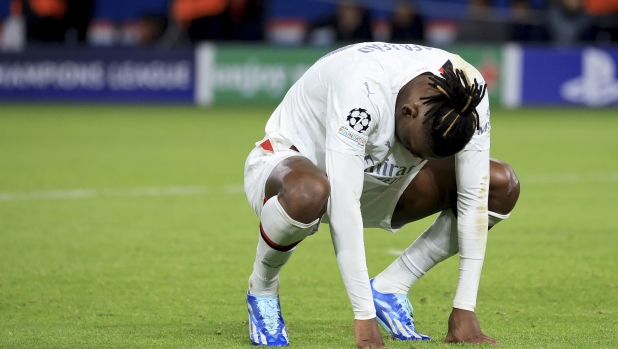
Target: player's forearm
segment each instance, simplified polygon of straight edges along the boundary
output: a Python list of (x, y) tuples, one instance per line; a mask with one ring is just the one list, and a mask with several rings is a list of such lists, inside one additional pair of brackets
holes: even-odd
[(457, 163), (458, 209), (458, 236), (460, 260), (460, 269), (457, 290), (453, 304), (455, 308), (474, 311), (476, 302), (487, 242), (487, 229), (488, 209), (487, 205), (489, 184), (489, 150), (485, 151), (471, 151), (458, 154)]
[[(360, 208), (360, 194), (362, 190), (363, 174), (363, 161), (349, 155), (335, 152), (327, 152), (327, 167), (329, 171), (329, 179), (331, 183), (331, 195), (328, 210), (330, 222), (331, 234), (340, 271), (346, 289), (355, 315), (355, 319), (360, 320), (375, 318), (375, 308), (369, 282), (368, 270), (366, 264), (362, 218)], [(342, 171), (348, 174), (343, 175)]]
[[(344, 249), (337, 252), (337, 260), (345, 287), (354, 313), (355, 320), (365, 320), (375, 318), (376, 314), (370, 287), (369, 286), (369, 278), (364, 255), (364, 250), (356, 249)], [(362, 258), (357, 257), (362, 256)]]
[[(487, 240), (487, 215), (485, 215), (485, 223), (468, 225), (465, 221), (469, 221), (466, 216), (461, 223), (461, 217), (458, 217), (459, 240), (460, 256), (460, 268), (456, 294), (453, 303), (453, 307), (466, 310), (473, 311), (476, 306), (476, 302), (485, 253), (485, 249)], [(482, 221), (479, 216), (474, 218), (478, 221)]]

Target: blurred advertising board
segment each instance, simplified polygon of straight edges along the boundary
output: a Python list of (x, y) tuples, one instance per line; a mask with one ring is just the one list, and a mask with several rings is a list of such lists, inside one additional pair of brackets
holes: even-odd
[[(119, 102), (224, 104), (276, 104), (282, 99), (289, 88), (315, 61), (331, 50), (330, 48), (299, 47), (275, 47), (260, 45), (223, 45), (203, 44), (194, 49), (176, 49), (172, 50), (115, 48), (50, 48), (30, 49), (20, 52), (0, 52), (0, 101)], [(490, 100), (496, 105), (500, 102), (508, 107), (578, 105), (594, 107), (618, 106), (618, 48), (588, 47), (561, 48), (546, 46), (523, 46), (511, 44), (503, 46), (453, 46), (445, 49), (461, 56), (480, 70), (489, 85)]]
[(110, 49), (94, 49), (42, 48), (40, 49), (28, 49), (22, 52), (0, 54), (0, 101), (59, 101), (82, 102), (175, 102), (193, 103), (194, 99), (194, 87), (195, 75), (193, 50), (143, 50), (118, 48)]
[[(260, 46), (233, 46), (204, 44), (197, 49), (197, 56), (198, 85), (196, 93), (198, 103), (202, 105), (217, 104), (271, 104), (280, 102), (288, 90), (316, 60), (332, 50), (334, 48), (292, 48)], [(500, 80), (502, 47), (498, 46), (481, 46), (475, 47), (468, 46), (464, 47), (451, 47), (446, 50), (456, 53), (479, 69), (487, 81), (490, 94), (490, 99), (494, 102), (498, 102), (500, 94)], [(200, 71), (210, 73), (201, 74)]]
[[(271, 104), (280, 102), (288, 90), (314, 62), (331, 50), (327, 49), (297, 47), (293, 48), (261, 46), (231, 46), (223, 45), (211, 46), (206, 44), (199, 47), (197, 52), (198, 70), (198, 82), (209, 87), (198, 87), (198, 103), (204, 106), (213, 102), (217, 104)], [(212, 96), (200, 98), (200, 90), (206, 94), (207, 89), (212, 89)], [(211, 72), (211, 76), (201, 75), (200, 71)], [(211, 70), (206, 66), (211, 65)]]
[(504, 74), (506, 78), (506, 83), (503, 90), (503, 103), (509, 107), (550, 105), (555, 106), (568, 106), (579, 105), (591, 107), (618, 106), (618, 77), (616, 73), (618, 65), (618, 48), (584, 47), (559, 48), (545, 47), (530, 47), (515, 45), (505, 46), (504, 55)]

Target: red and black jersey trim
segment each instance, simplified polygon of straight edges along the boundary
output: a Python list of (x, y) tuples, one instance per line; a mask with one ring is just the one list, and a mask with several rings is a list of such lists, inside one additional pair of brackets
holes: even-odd
[(449, 60), (447, 60), (442, 66), (439, 70), (440, 73), (442, 73), (446, 70), (454, 70), (452, 62)]

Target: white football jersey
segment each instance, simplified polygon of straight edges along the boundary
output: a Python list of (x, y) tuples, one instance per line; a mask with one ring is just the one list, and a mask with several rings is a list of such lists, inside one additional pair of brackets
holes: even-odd
[[(465, 70), (472, 81), (475, 77), (480, 84), (485, 82), (478, 71), (458, 56), (439, 49), (417, 45), (381, 43), (362, 43), (341, 48), (330, 53), (320, 59), (294, 84), (267, 123), (266, 134), (273, 141), (281, 143), (284, 148), (289, 148), (290, 142), (321, 169), (325, 170), (324, 153), (327, 148), (345, 153), (369, 156), (366, 167), (374, 166), (386, 159), (395, 143), (394, 124), (395, 100), (400, 89), (413, 78), (425, 72), (431, 72), (437, 75), (444, 64), (450, 60), (456, 68)], [(489, 129), (489, 107), (487, 103), (479, 114), (483, 132)], [(476, 136), (467, 147), (488, 149), (489, 143)], [(420, 162), (410, 154), (406, 159), (397, 159), (405, 162), (397, 167)]]
[[(463, 69), (472, 82), (475, 78), (482, 85), (484, 80), (478, 71), (458, 56), (442, 50), (418, 45), (373, 42), (350, 45), (331, 52), (320, 59), (293, 85), (267, 122), (265, 132), (275, 151), (295, 146), (299, 152), (326, 173), (331, 183), (331, 195), (328, 212), (333, 240), (343, 279), (355, 312), (356, 319), (368, 319), (375, 316), (364, 253), (363, 230), (359, 201), (363, 188), (363, 176), (367, 174), (377, 179), (373, 185), (389, 185), (396, 182), (412, 168), (423, 161), (409, 153), (395, 138), (395, 100), (401, 88), (418, 75), (429, 72), (439, 76), (442, 67), (450, 61), (454, 68)], [(489, 104), (486, 96), (477, 108), (480, 128), (457, 158), (458, 189), (460, 193), (459, 216), (472, 218), (484, 215), (487, 220), (487, 198), (479, 200), (474, 199), (483, 188), (487, 191), (489, 164)], [(487, 165), (478, 166), (486, 159)], [(487, 224), (480, 222), (484, 226), (486, 236)], [(481, 250), (484, 257), (484, 243)]]

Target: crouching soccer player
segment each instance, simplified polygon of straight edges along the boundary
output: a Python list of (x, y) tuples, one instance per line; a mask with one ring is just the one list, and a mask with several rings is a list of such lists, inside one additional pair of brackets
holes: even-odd
[[(489, 227), (508, 217), (519, 196), (519, 182), (509, 164), (489, 159), (489, 106), (484, 80), (477, 70), (457, 56), (441, 50), (422, 46), (379, 43), (361, 43), (336, 50), (316, 62), (290, 90), (267, 122), (265, 136), (250, 153), (245, 164), (245, 190), (250, 203), (261, 220), (256, 258), (247, 293), (250, 341), (255, 345), (286, 346), (290, 342), (279, 303), (279, 273), (299, 242), (316, 231), (321, 221), (329, 223), (337, 261), (354, 313), (354, 336), (358, 348), (384, 348), (384, 343), (378, 328), (378, 322), (394, 338), (405, 340), (429, 340), (415, 329), (411, 304), (407, 297), (410, 287), (433, 266), (458, 252), (461, 258), (458, 284), (445, 342), (495, 343), (494, 339), (483, 334), (474, 312)], [(405, 224), (438, 212), (438, 218), (400, 257), (374, 279), (370, 280), (366, 264), (363, 227), (380, 227), (393, 232)]]

